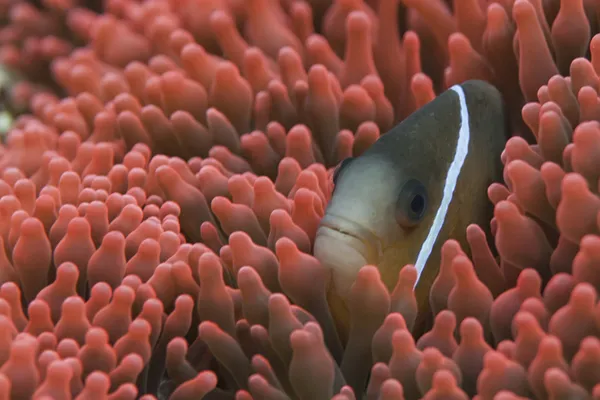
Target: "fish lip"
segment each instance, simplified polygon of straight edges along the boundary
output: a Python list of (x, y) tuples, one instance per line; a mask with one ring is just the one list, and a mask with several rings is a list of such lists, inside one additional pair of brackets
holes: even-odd
[(319, 227), (318, 231), (321, 231), (323, 229), (331, 231), (333, 231), (344, 236), (347, 236), (360, 241), (363, 242), (365, 240), (358, 235), (354, 234), (351, 232), (342, 228), (342, 227), (331, 224), (324, 223), (322, 222), (320, 227)]
[(345, 303), (348, 299), (352, 285), (360, 269), (366, 265), (378, 265), (382, 257), (380, 241), (374, 234), (360, 225), (346, 218), (333, 215), (326, 215), (322, 220), (316, 235), (314, 247), (314, 256), (333, 272), (329, 283), (328, 292), (333, 293)]
[[(372, 264), (377, 265), (383, 254), (383, 245), (381, 239), (373, 232), (361, 225), (345, 217), (335, 215), (325, 214), (317, 231), (317, 236), (321, 235), (329, 231), (342, 236), (361, 243), (364, 249), (354, 249), (361, 253), (364, 259)], [(363, 250), (367, 250), (369, 254), (365, 254)]]

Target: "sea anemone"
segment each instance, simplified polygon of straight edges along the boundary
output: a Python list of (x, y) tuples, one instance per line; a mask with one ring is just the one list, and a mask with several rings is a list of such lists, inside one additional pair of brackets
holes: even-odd
[[(0, 5), (0, 92), (3, 141), (0, 150), (0, 399), (8, 399), (337, 399), (600, 399), (600, 195), (600, 8), (591, 0), (416, 1), (412, 0), (144, 0), (49, 0), (37, 1), (1, 0)], [(491, 226), (494, 248), (490, 248), (482, 226), (467, 227), (468, 252), (452, 239), (442, 246), (440, 270), (429, 295), (435, 321), (422, 336), (411, 333), (417, 312), (413, 286), (417, 273), (411, 264), (401, 269), (395, 289), (386, 289), (375, 266), (362, 267), (348, 297), (352, 325), (347, 338), (340, 338), (326, 300), (329, 273), (311, 253), (316, 231), (332, 193), (332, 170), (343, 158), (360, 155), (390, 128), (450, 86), (470, 79), (488, 80), (502, 92), (508, 110), (512, 135), (503, 153), (504, 181), (491, 184), (487, 194), (495, 208)]]

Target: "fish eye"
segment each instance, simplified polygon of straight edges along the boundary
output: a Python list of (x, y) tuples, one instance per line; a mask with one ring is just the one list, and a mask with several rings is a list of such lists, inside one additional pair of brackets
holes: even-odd
[(419, 223), (423, 218), (427, 210), (428, 202), (427, 192), (423, 184), (419, 181), (415, 179), (410, 179), (403, 185), (396, 204), (396, 219), (399, 224), (404, 227), (413, 227)]
[(336, 184), (340, 173), (346, 166), (348, 166), (353, 159), (353, 157), (346, 157), (335, 169), (333, 175), (333, 183)]

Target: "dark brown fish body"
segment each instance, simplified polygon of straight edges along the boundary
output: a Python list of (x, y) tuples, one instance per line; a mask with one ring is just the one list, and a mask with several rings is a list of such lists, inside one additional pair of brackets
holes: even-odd
[(390, 290), (396, 285), (399, 269), (408, 264), (414, 264), (419, 273), (415, 290), (422, 318), (428, 309), (429, 289), (439, 270), (441, 247), (448, 238), (456, 239), (466, 251), (466, 226), (475, 223), (486, 229), (492, 216), (493, 208), (487, 197), (487, 189), (490, 184), (503, 178), (500, 157), (505, 145), (507, 125), (503, 104), (499, 92), (490, 84), (480, 81), (468, 81), (451, 88), (411, 115), (383, 136), (360, 156), (342, 164), (336, 175), (335, 189), (318, 232), (315, 244), (315, 257), (332, 270), (331, 305), (337, 319), (345, 326), (348, 320), (345, 299), (359, 269), (366, 264), (378, 266), (382, 280)]

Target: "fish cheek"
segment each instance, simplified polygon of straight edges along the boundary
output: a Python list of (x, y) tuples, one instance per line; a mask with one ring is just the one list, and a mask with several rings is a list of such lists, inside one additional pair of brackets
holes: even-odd
[(441, 261), (441, 246), (445, 241), (438, 241), (433, 250), (417, 283), (415, 290), (415, 297), (417, 301), (417, 308), (418, 310), (417, 319), (413, 328), (413, 333), (418, 337), (431, 328), (433, 321), (433, 316), (430, 305), (430, 292), (432, 285), (438, 274)]
[(327, 301), (337, 332), (342, 344), (346, 343), (348, 339), (348, 335), (350, 327), (350, 313), (347, 305), (344, 301), (330, 286), (327, 292)]
[(398, 242), (384, 250), (383, 256), (377, 266), (381, 276), (381, 279), (391, 293), (396, 285), (398, 280), (399, 272), (406, 264), (414, 264), (416, 257), (416, 253), (412, 247), (411, 241), (404, 240)]
[(398, 230), (402, 233), (400, 235), (396, 235), (396, 239), (383, 250), (383, 255), (378, 265), (382, 281), (391, 292), (397, 284), (400, 270), (406, 265), (415, 263), (423, 242), (426, 238), (431, 221), (427, 218), (413, 228), (408, 229), (404, 229), (398, 226)]
[[(378, 266), (382, 280), (391, 293), (397, 284), (400, 270), (405, 266), (410, 264), (414, 265), (421, 250), (424, 242), (432, 226), (435, 213), (435, 209), (430, 209), (428, 214), (420, 224), (410, 229), (403, 229), (402, 239), (395, 242), (389, 247), (385, 249), (382, 259)], [(439, 240), (449, 233), (442, 229), (419, 278), (415, 290), (415, 297), (417, 301), (418, 316), (412, 332), (421, 334), (424, 327), (431, 325), (431, 319), (429, 303), (429, 292), (433, 282), (438, 274), (441, 256), (441, 246), (445, 240)]]

